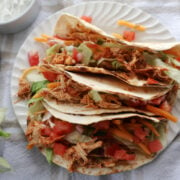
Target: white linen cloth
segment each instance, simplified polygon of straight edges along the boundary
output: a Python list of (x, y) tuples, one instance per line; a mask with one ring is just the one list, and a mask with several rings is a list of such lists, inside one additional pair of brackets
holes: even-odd
[[(70, 174), (64, 169), (55, 165), (49, 165), (39, 151), (35, 147), (32, 151), (26, 150), (26, 145), (27, 143), (24, 135), (18, 123), (15, 115), (13, 111), (10, 96), (10, 84), (11, 74), (15, 57), (21, 45), (34, 27), (35, 27), (48, 16), (65, 7), (83, 2), (88, 2), (88, 0), (38, 0), (41, 5), (41, 10), (35, 22), (28, 28), (18, 33), (9, 35), (0, 35), (0, 107), (7, 107), (6, 120), (3, 124), (4, 130), (12, 134), (11, 138), (5, 141), (0, 143), (0, 155), (3, 155), (13, 167), (12, 171), (0, 174), (0, 180), (66, 180), (102, 180), (153, 180), (180, 180), (180, 136), (178, 136), (171, 144), (159, 157), (149, 164), (132, 171), (128, 172), (111, 175), (94, 177), (75, 173)], [(171, 33), (179, 42), (180, 40), (180, 0), (173, 0), (169, 1), (161, 0), (116, 0), (116, 2), (126, 3), (131, 6), (137, 7), (149, 13), (160, 21)]]

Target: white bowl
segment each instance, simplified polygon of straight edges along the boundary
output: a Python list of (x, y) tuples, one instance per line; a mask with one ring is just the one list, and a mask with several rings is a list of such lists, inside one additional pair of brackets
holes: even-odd
[(24, 29), (30, 25), (36, 18), (40, 10), (40, 6), (37, 0), (32, 0), (31, 2), (24, 12), (18, 16), (17, 16), (13, 19), (9, 21), (0, 23), (0, 33), (6, 34), (11, 33), (15, 33)]

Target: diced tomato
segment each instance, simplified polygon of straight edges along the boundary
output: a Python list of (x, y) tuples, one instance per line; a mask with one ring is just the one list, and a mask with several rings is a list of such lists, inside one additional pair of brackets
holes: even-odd
[(126, 104), (132, 107), (142, 107), (146, 105), (146, 103), (147, 102), (136, 99), (133, 99), (126, 101)]
[(151, 84), (149, 85), (154, 84), (159, 84), (159, 82), (151, 78), (148, 78), (147, 80), (147, 84)]
[(89, 48), (98, 49), (100, 48), (100, 46), (96, 44), (90, 43), (86, 43), (86, 44)]
[(124, 31), (123, 34), (123, 38), (128, 41), (132, 41), (135, 40), (135, 32), (131, 31)]
[(88, 16), (81, 16), (81, 19), (85, 20), (86, 22), (91, 23), (92, 21), (92, 17)]
[(115, 144), (111, 144), (106, 147), (105, 148), (105, 152), (104, 150), (105, 155), (109, 157), (110, 156), (114, 156), (115, 151), (119, 149), (119, 145), (114, 143)]
[(121, 149), (122, 150), (116, 150), (114, 156), (115, 159), (124, 160), (134, 160), (135, 158), (135, 154), (128, 154), (125, 150)]
[(147, 134), (146, 130), (145, 132), (141, 127), (136, 127), (134, 131), (134, 133), (140, 140), (144, 140)]
[(76, 62), (79, 62), (78, 55), (79, 52), (78, 51), (76, 48), (73, 48), (72, 57)]
[(163, 147), (160, 141), (159, 140), (155, 140), (153, 141), (152, 141), (148, 143), (148, 147), (150, 151), (150, 152), (154, 153), (160, 151)]
[(55, 155), (56, 154), (62, 156), (64, 155), (68, 147), (60, 143), (55, 143), (53, 147), (53, 151)]
[(166, 101), (164, 101), (160, 106), (160, 108), (168, 112), (171, 112), (171, 108), (172, 109), (168, 102)]
[(30, 66), (35, 66), (39, 64), (39, 56), (38, 52), (32, 53), (29, 52), (28, 55), (28, 59)]
[(56, 133), (58, 135), (62, 135), (67, 134), (72, 132), (74, 128), (73, 124), (63, 121), (57, 120), (53, 123), (55, 123), (55, 126), (53, 128), (54, 133)]
[(161, 103), (165, 98), (165, 96), (160, 96), (162, 97), (159, 97), (148, 102), (151, 104), (156, 105), (160, 105)]
[(101, 122), (95, 123), (94, 126), (95, 128), (101, 130), (105, 130), (109, 129), (110, 123), (109, 121), (103, 121)]
[(177, 57), (176, 60), (180, 62), (180, 57)]
[(50, 136), (51, 132), (52, 131), (50, 127), (46, 127), (42, 129), (41, 132), (42, 137), (43, 136), (48, 136), (46, 137)]
[(57, 74), (49, 71), (45, 71), (47, 72), (42, 72), (43, 76), (48, 80), (51, 82), (55, 81), (57, 78)]

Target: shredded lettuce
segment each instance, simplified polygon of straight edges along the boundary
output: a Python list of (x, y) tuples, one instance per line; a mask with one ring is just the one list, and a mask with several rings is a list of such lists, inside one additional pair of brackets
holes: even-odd
[(118, 69), (122, 69), (123, 65), (123, 64), (116, 60), (115, 60), (111, 63), (113, 68), (113, 69), (118, 70)]
[(11, 166), (9, 165), (8, 161), (1, 157), (0, 158), (0, 173), (3, 172), (5, 172), (11, 170)]
[(40, 98), (31, 98), (28, 102), (28, 104), (35, 103), (35, 102), (43, 100), (43, 97), (38, 97)]
[(36, 112), (38, 112), (44, 110), (44, 107), (41, 101), (37, 101), (35, 102), (31, 105), (30, 105), (29, 109), (29, 113), (32, 115)]
[(10, 137), (10, 133), (8, 133), (4, 131), (3, 132), (0, 128), (0, 137), (9, 138)]
[(90, 97), (96, 102), (100, 102), (102, 99), (100, 95), (97, 91), (93, 90), (92, 89), (89, 93)]
[(54, 45), (48, 49), (46, 50), (46, 54), (47, 56), (51, 56), (59, 52), (61, 45), (60, 44), (56, 44)]
[(88, 142), (92, 140), (92, 138), (88, 136), (84, 135), (83, 136), (80, 132), (76, 131), (71, 132), (73, 133), (68, 134), (65, 138), (68, 142), (75, 144), (77, 144), (79, 142)]
[(53, 163), (52, 162), (53, 154), (53, 150), (50, 148), (46, 148), (45, 151), (46, 158), (49, 164)]
[(40, 90), (40, 89), (45, 88), (47, 83), (49, 83), (49, 81), (47, 80), (42, 80), (44, 81), (33, 82), (32, 86), (31, 87), (31, 92), (34, 94)]
[(83, 55), (83, 63), (86, 65), (88, 65), (91, 59), (93, 53), (91, 49), (87, 47), (83, 42), (78, 48), (78, 49)]
[[(11, 168), (8, 162), (4, 158), (0, 157), (0, 173), (3, 172), (11, 170)], [(0, 108), (0, 124), (4, 121), (5, 115), (5, 110), (6, 112), (5, 108)], [(10, 137), (10, 134), (6, 132), (5, 132), (0, 129), (0, 137), (6, 138)]]
[[(171, 78), (179, 83), (180, 83), (180, 71), (177, 69), (173, 67), (168, 64), (167, 64), (157, 57), (156, 55), (150, 54), (146, 52), (144, 53), (144, 57), (146, 61), (149, 65), (163, 67), (161, 68), (165, 68), (168, 70), (164, 72)], [(174, 61), (176, 61), (175, 59)]]
[(6, 109), (4, 108), (0, 108), (0, 125), (4, 120)]

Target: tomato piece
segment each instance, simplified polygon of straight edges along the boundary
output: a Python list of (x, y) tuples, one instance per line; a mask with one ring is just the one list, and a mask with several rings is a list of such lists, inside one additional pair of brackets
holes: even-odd
[(110, 155), (111, 157), (114, 156), (115, 151), (119, 149), (119, 145), (117, 144), (111, 144), (106, 147), (105, 148), (105, 152), (104, 150), (105, 155), (109, 157)]
[(90, 23), (92, 22), (92, 17), (88, 16), (81, 16), (81, 20), (82, 19), (87, 22)]
[(96, 49), (101, 48), (99, 45), (91, 43), (86, 43), (86, 45), (90, 48)]
[(41, 134), (42, 136), (46, 136), (47, 137), (51, 135), (51, 131), (52, 131), (50, 127), (46, 127), (41, 130)]
[(156, 105), (160, 105), (165, 98), (165, 96), (160, 96), (162, 97), (159, 97), (148, 102), (150, 102), (150, 104)]
[(159, 140), (156, 140), (152, 141), (148, 143), (148, 147), (151, 153), (154, 153), (160, 151), (163, 147), (160, 141)]
[(160, 108), (168, 112), (171, 112), (171, 108), (172, 109), (168, 102), (166, 101), (164, 101), (160, 106)]
[(151, 84), (149, 85), (154, 84), (159, 84), (159, 82), (151, 78), (148, 78), (147, 80), (147, 84)]
[(76, 62), (79, 62), (78, 55), (79, 52), (78, 51), (76, 48), (73, 48), (72, 57)]
[(28, 59), (30, 66), (35, 66), (39, 64), (39, 56), (38, 52), (30, 53), (29, 51), (28, 55)]
[(123, 34), (123, 38), (128, 41), (132, 41), (135, 40), (135, 32), (131, 31), (124, 31)]
[(110, 123), (109, 121), (103, 121), (101, 122), (95, 123), (94, 126), (96, 129), (101, 130), (105, 130), (109, 129)]
[(73, 124), (63, 121), (57, 120), (53, 123), (55, 123), (55, 126), (53, 128), (53, 132), (57, 134), (58, 135), (62, 135), (67, 134), (72, 132), (74, 128)]
[(177, 57), (176, 60), (180, 62), (180, 57)]
[(116, 150), (114, 156), (115, 159), (124, 160), (134, 160), (135, 158), (135, 154), (128, 154), (125, 150), (121, 149), (120, 150)]
[(147, 134), (146, 130), (145, 132), (141, 127), (136, 127), (134, 131), (134, 133), (140, 140), (144, 140)]
[(42, 73), (45, 78), (51, 82), (55, 81), (57, 78), (57, 74), (53, 72), (47, 71), (46, 72), (42, 72)]
[(56, 154), (62, 156), (63, 156), (68, 148), (68, 147), (60, 143), (55, 143), (53, 147), (53, 151), (55, 155)]

